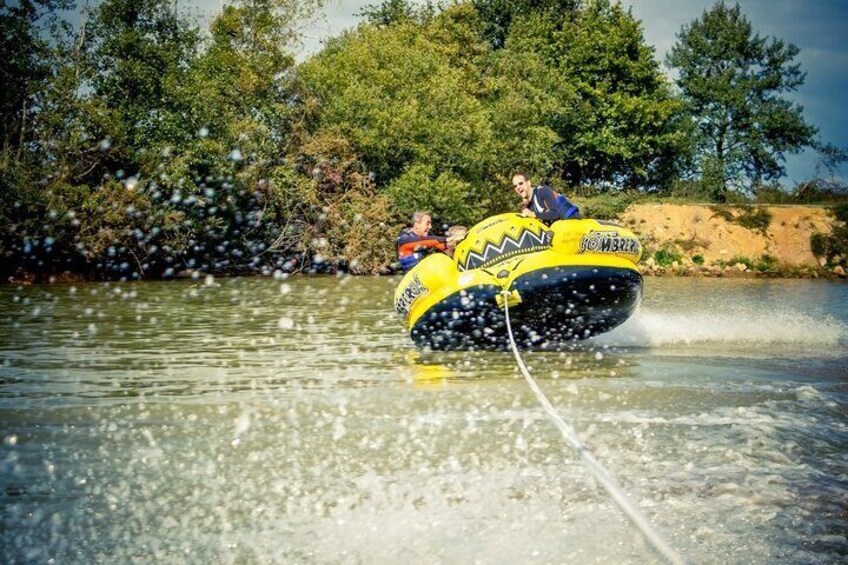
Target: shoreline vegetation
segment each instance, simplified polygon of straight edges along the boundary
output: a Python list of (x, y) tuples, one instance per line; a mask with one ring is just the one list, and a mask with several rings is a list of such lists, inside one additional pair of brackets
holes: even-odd
[[(467, 225), (518, 206), (508, 180), (519, 169), (575, 200), (586, 218), (617, 219), (643, 237), (646, 275), (840, 277), (848, 267), (848, 187), (840, 176), (848, 151), (824, 141), (790, 96), (804, 81), (796, 46), (758, 34), (738, 6), (719, 2), (682, 28), (662, 67), (633, 13), (611, 0), (462, 0), (443, 6), (391, 0), (364, 7), (360, 25), (326, 41), (322, 50), (299, 63), (295, 56), (299, 30), (320, 12), (322, 0), (235, 0), (225, 4), (206, 27), (168, 0), (104, 0), (81, 7), (71, 0), (0, 3), (0, 42), (4, 88), (0, 94), (0, 284), (78, 280), (141, 280), (305, 273), (388, 274), (396, 260), (395, 238), (414, 210), (429, 211), (439, 234), (449, 225)], [(815, 175), (794, 187), (781, 186), (786, 154), (815, 150)]]
[[(845, 238), (846, 222), (825, 206), (772, 205), (768, 206), (733, 205), (677, 204), (660, 203), (630, 204), (620, 214), (608, 218), (632, 229), (641, 240), (644, 251), (638, 269), (645, 276), (717, 277), (732, 278), (818, 278), (847, 279), (848, 273), (841, 263), (842, 256), (827, 256), (827, 252), (814, 247), (837, 237)], [(271, 270), (267, 268), (243, 273), (225, 272), (209, 273), (201, 270), (187, 269), (174, 273), (171, 279), (200, 279), (208, 276), (256, 276), (283, 277), (298, 273), (335, 275), (349, 272), (350, 260), (343, 257), (317, 263), (304, 257), (292, 257), (282, 263), (283, 268)], [(20, 271), (0, 284), (64, 283), (100, 280), (69, 271), (38, 274)], [(371, 274), (391, 275), (399, 272), (399, 266), (391, 262)], [(393, 247), (393, 238), (388, 238), (383, 244)], [(751, 220), (752, 215), (760, 219)]]

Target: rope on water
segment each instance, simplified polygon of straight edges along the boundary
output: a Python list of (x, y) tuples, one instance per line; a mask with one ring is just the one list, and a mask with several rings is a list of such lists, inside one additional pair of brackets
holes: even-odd
[(508, 335), (511, 347), (519, 367), (527, 383), (547, 413), (559, 429), (564, 437), (577, 452), (584, 463), (596, 479), (603, 486), (619, 507), (629, 518), (653, 547), (671, 563), (680, 564), (686, 563), (683, 559), (651, 524), (647, 518), (628, 497), (612, 476), (594, 456), (579, 436), (574, 428), (559, 415), (544, 393), (530, 374), (520, 354), (512, 332), (510, 320), (508, 303), (509, 293), (505, 289), (502, 293)]

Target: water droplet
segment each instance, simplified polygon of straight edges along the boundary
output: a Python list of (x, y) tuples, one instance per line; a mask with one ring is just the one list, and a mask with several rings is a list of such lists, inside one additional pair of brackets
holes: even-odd
[(235, 428), (234, 435), (239, 437), (249, 430), (251, 422), (249, 414), (244, 413), (237, 417), (234, 421)]

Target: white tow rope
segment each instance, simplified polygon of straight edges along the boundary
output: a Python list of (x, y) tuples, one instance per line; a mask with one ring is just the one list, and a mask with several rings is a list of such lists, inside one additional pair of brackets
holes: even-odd
[(503, 291), (504, 297), (503, 302), (507, 329), (511, 347), (520, 369), (527, 383), (545, 410), (561, 432), (563, 436), (577, 452), (584, 463), (596, 479), (603, 486), (619, 507), (629, 518), (653, 547), (671, 563), (680, 564), (686, 563), (682, 557), (677, 553), (651, 524), (647, 518), (628, 497), (612, 476), (594, 456), (579, 436), (574, 428), (559, 415), (531, 375), (523, 361), (513, 335), (510, 322), (508, 300), (509, 291)]

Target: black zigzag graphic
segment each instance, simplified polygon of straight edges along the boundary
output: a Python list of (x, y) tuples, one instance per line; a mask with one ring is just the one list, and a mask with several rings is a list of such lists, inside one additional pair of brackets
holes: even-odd
[(514, 256), (550, 248), (554, 232), (543, 230), (537, 234), (523, 227), (517, 240), (510, 237), (507, 233), (503, 233), (501, 239), (498, 243), (487, 241), (481, 253), (469, 251), (464, 263), (460, 265), (460, 270), (464, 271), (477, 268), (484, 268)]

